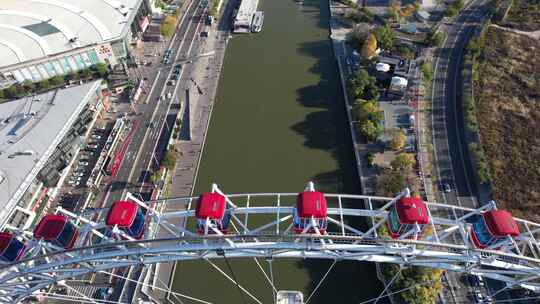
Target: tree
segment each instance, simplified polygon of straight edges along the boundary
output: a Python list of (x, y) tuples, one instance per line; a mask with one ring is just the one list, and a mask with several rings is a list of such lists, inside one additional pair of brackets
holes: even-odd
[(27, 92), (33, 92), (35, 89), (35, 85), (32, 81), (28, 80), (25, 80), (22, 84), (23, 89)]
[(84, 69), (79, 71), (80, 76), (82, 79), (86, 79), (92, 77), (92, 73), (90, 69)]
[(55, 76), (48, 80), (52, 86), (57, 86), (61, 85), (65, 83), (64, 77), (62, 76)]
[(386, 26), (380, 26), (376, 29), (374, 33), (379, 46), (383, 49), (389, 50), (393, 48), (395, 36), (394, 33), (388, 25), (384, 25)]
[(98, 76), (103, 78), (104, 77), (108, 74), (109, 70), (106, 64), (102, 63), (99, 63), (95, 65), (94, 64), (93, 68)]
[(372, 142), (376, 141), (378, 137), (380, 137), (384, 131), (382, 126), (378, 123), (370, 120), (363, 121), (360, 125), (359, 129), (360, 133), (367, 141)]
[(401, 1), (397, 0), (392, 0), (388, 10), (388, 18), (393, 21), (395, 22), (399, 22), (400, 16)]
[(369, 34), (364, 42), (364, 43), (361, 50), (361, 56), (365, 59), (370, 59), (374, 56), (376, 55), (377, 45), (377, 40), (374, 34)]
[(433, 79), (433, 69), (430, 63), (423, 63), (421, 66), (421, 71), (425, 80), (430, 83)]
[(433, 47), (439, 47), (442, 45), (443, 39), (443, 34), (440, 32), (434, 31), (430, 31), (426, 36), (425, 43)]
[(48, 80), (46, 79), (42, 80), (37, 83), (37, 88), (40, 90), (48, 90), (46, 89), (50, 88), (50, 84)]
[(72, 72), (68, 74), (65, 77), (65, 78), (67, 81), (76, 80), (80, 77), (79, 76), (77, 73)]
[(390, 166), (391, 166), (393, 170), (402, 171), (406, 171), (411, 169), (415, 161), (413, 154), (407, 153), (400, 153), (391, 161)]
[(177, 18), (172, 16), (167, 16), (164, 20), (160, 28), (160, 31), (162, 35), (168, 38), (172, 37), (176, 29)]
[(4, 90), (8, 98), (14, 98), (18, 97), (19, 93), (17, 86), (13, 85)]
[(404, 146), (406, 141), (406, 137), (405, 132), (401, 129), (394, 129), (392, 133), (392, 137), (390, 143), (390, 148), (393, 150), (397, 151), (402, 150)]
[(377, 99), (379, 95), (378, 88), (376, 84), (376, 80), (375, 77), (369, 75), (369, 73), (364, 69), (359, 69), (349, 80), (349, 87), (353, 96), (356, 98), (360, 98), (370, 100)]
[(0, 100), (5, 98), (5, 95), (4, 90), (0, 90)]
[(365, 156), (368, 167), (372, 167), (374, 165), (375, 155), (375, 154), (371, 152), (367, 152)]
[(388, 169), (384, 169), (377, 177), (376, 186), (377, 195), (384, 196), (393, 196), (404, 189), (406, 185), (405, 182), (405, 178), (401, 172)]
[(162, 165), (170, 171), (174, 169), (176, 162), (176, 154), (174, 150), (168, 150), (162, 162)]

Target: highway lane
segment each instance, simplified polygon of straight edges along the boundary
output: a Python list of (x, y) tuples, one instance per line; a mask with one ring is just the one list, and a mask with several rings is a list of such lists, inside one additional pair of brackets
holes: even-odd
[(477, 191), (473, 176), (473, 169), (469, 159), (465, 137), (461, 103), (459, 98), (460, 94), (459, 76), (461, 71), (461, 58), (468, 41), (484, 17), (484, 0), (476, 0), (456, 18), (454, 25), (447, 28), (445, 41), (438, 53), (435, 65), (435, 77), (433, 85), (432, 112), (432, 126), (433, 142), (435, 153), (435, 166), (439, 182), (447, 183), (453, 188), (451, 192), (438, 192), (437, 197), (439, 201), (466, 207), (477, 207)]
[[(432, 115), (431, 119), (432, 127), (433, 145), (435, 153), (434, 164), (439, 183), (447, 183), (453, 188), (451, 192), (437, 191), (437, 200), (444, 203), (474, 208), (478, 206), (478, 190), (474, 181), (473, 170), (468, 154), (461, 102), (460, 98), (462, 89), (460, 84), (461, 62), (463, 53), (470, 39), (485, 17), (484, 0), (476, 0), (471, 2), (455, 20), (453, 25), (448, 28), (443, 45), (439, 50), (435, 62), (435, 75), (432, 90)], [(470, 300), (469, 290), (456, 273), (447, 275), (452, 294), (445, 297), (445, 301), (457, 303)]]
[[(135, 134), (131, 144), (126, 152), (126, 156), (118, 173), (108, 190), (109, 192), (103, 205), (108, 206), (115, 200), (119, 200), (126, 191), (137, 191), (144, 178), (149, 178), (141, 171), (146, 168), (155, 146), (156, 139), (159, 135), (155, 134), (160, 131), (159, 123), (156, 119), (164, 116), (168, 109), (173, 99), (168, 99), (160, 100), (160, 96), (164, 95), (173, 88), (167, 85), (167, 81), (170, 77), (174, 64), (160, 64), (155, 67), (156, 69), (148, 79), (148, 83), (155, 81), (151, 88), (147, 89), (146, 101), (138, 106), (137, 111), (141, 115), (134, 119), (139, 119), (139, 129)], [(185, 45), (192, 41), (196, 33), (193, 29), (195, 24), (199, 21), (200, 15), (203, 8), (200, 0), (194, 0), (189, 5), (170, 44), (173, 59), (177, 58), (180, 53), (185, 52)], [(156, 128), (149, 128), (150, 122), (155, 121)], [(176, 86), (179, 87), (180, 81), (179, 80)]]

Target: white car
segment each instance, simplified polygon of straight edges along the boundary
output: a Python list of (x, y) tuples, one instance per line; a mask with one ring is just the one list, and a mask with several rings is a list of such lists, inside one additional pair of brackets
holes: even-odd
[(94, 144), (90, 144), (92, 145), (87, 145), (87, 148), (93, 149), (97, 149), (98, 147), (98, 145)]
[(96, 134), (94, 134), (93, 133), (92, 138), (97, 139), (101, 139), (101, 136)]
[(170, 93), (167, 93), (167, 98), (170, 99), (172, 98), (172, 93), (168, 92)]
[(76, 177), (80, 177), (84, 176), (84, 172), (74, 172), (73, 176)]
[(83, 166), (88, 166), (89, 164), (89, 162), (85, 161), (79, 161), (78, 165)]

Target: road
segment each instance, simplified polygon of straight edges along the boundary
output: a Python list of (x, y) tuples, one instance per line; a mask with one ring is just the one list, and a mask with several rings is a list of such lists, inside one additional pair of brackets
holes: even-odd
[[(432, 112), (431, 123), (434, 154), (434, 166), (438, 183), (448, 183), (453, 190), (449, 192), (438, 191), (436, 195), (439, 202), (461, 206), (475, 208), (487, 202), (486, 195), (477, 187), (474, 179), (473, 170), (468, 154), (461, 101), (461, 81), (460, 77), (462, 56), (470, 38), (474, 35), (487, 16), (486, 0), (473, 0), (455, 19), (454, 23), (443, 30), (446, 36), (442, 46), (435, 55), (434, 62), (434, 80), (432, 88)], [(445, 302), (461, 303), (471, 301), (469, 293), (471, 291), (461, 280), (459, 275), (453, 273), (446, 276), (453, 290), (450, 295), (445, 295)], [(493, 290), (488, 290), (489, 294), (493, 294)], [(508, 297), (502, 294), (503, 298)]]
[[(205, 9), (200, 0), (194, 0), (187, 6), (187, 11), (183, 16), (175, 35), (172, 39), (169, 47), (172, 51), (170, 64), (158, 64), (146, 82), (151, 84), (146, 88), (147, 94), (146, 101), (137, 106), (136, 111), (141, 114), (137, 119), (139, 127), (126, 153), (121, 167), (116, 177), (109, 187), (106, 199), (103, 205), (107, 206), (124, 195), (126, 191), (139, 192), (143, 189), (144, 184), (150, 180), (150, 168), (162, 157), (161, 152), (167, 144), (170, 130), (174, 124), (174, 118), (170, 119), (177, 114), (171, 110), (171, 103), (180, 103), (180, 99), (184, 96), (182, 92), (188, 85), (192, 65), (186, 63), (182, 65), (181, 76), (174, 87), (166, 84), (171, 75), (174, 65), (183, 58), (190, 57), (193, 49), (197, 50), (198, 38), (198, 31), (200, 27), (201, 16)], [(166, 97), (169, 92), (173, 96), (170, 99)], [(166, 119), (169, 115), (169, 120)]]

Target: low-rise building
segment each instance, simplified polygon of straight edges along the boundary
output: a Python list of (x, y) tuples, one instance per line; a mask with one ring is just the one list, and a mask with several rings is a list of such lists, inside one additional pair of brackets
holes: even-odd
[(62, 183), (70, 164), (80, 149), (83, 139), (103, 107), (103, 99), (101, 95), (101, 80), (81, 85), (52, 91), (42, 94), (0, 104), (0, 227), (7, 225), (14, 227), (24, 227), (31, 224), (33, 219), (55, 195), (58, 185)]
[(99, 63), (116, 64), (119, 60), (128, 57), (130, 43), (139, 38), (139, 33), (144, 31), (149, 25), (150, 4), (148, 0), (86, 0), (82, 1), (60, 0), (1, 0), (0, 5), (0, 63), (0, 89), (26, 81), (34, 82), (79, 71)]

